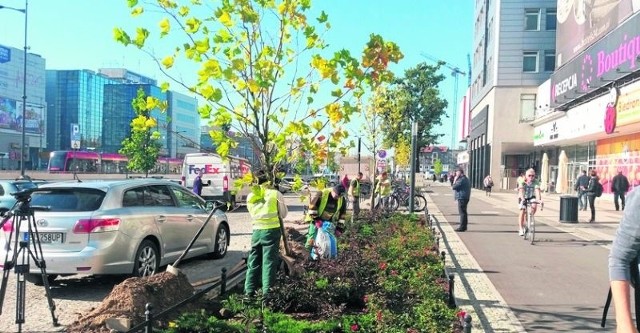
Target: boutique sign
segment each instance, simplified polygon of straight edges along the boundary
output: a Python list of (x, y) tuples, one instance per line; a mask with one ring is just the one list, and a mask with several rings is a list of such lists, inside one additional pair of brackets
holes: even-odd
[(613, 81), (639, 68), (640, 64), (637, 58), (640, 54), (640, 15), (635, 15), (617, 29), (613, 31), (606, 37), (595, 43), (580, 55), (552, 74), (551, 79), (551, 106), (555, 107), (563, 104), (603, 85), (607, 82)]

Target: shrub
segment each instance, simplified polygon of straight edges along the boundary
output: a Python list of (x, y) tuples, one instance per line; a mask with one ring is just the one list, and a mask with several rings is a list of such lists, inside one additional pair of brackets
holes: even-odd
[[(350, 224), (339, 239), (339, 254), (337, 259), (304, 262), (304, 274), (295, 277), (279, 275), (275, 286), (270, 293), (262, 312), (260, 302), (241, 302), (237, 296), (231, 296), (225, 301), (227, 307), (236, 314), (233, 320), (241, 325), (231, 328), (244, 327), (246, 332), (259, 332), (260, 324), (269, 332), (438, 332), (452, 332), (460, 327), (453, 324), (457, 321), (455, 309), (447, 308), (447, 285), (442, 273), (444, 269), (431, 230), (426, 228), (418, 216), (395, 214), (377, 221), (373, 215)], [(177, 326), (195, 325), (195, 317), (184, 317), (177, 322)]]

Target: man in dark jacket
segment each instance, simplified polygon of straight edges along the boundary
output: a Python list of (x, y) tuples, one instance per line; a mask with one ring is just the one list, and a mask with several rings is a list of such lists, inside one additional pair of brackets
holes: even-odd
[(613, 177), (612, 182), (612, 190), (614, 194), (614, 203), (616, 211), (618, 211), (620, 207), (619, 205), (618, 198), (620, 198), (622, 206), (621, 206), (623, 211), (625, 207), (625, 195), (629, 188), (629, 182), (626, 176), (624, 176), (620, 170), (619, 170), (617, 175)]
[(596, 183), (599, 183), (599, 178), (595, 170), (596, 169), (592, 169), (590, 173), (591, 177), (590, 177), (587, 189), (587, 195), (591, 212), (591, 218), (588, 223), (591, 223), (595, 221), (595, 201), (597, 197), (595, 186), (596, 188)]
[(582, 175), (577, 178), (575, 186), (575, 190), (577, 191), (578, 197), (578, 202), (579, 210), (587, 210), (587, 189), (590, 177), (587, 174), (586, 170), (582, 170)]
[(458, 203), (458, 208), (460, 219), (460, 224), (456, 231), (463, 232), (467, 230), (468, 217), (467, 212), (467, 206), (470, 199), (470, 183), (468, 178), (464, 174), (463, 169), (459, 167), (455, 171), (455, 178), (453, 182), (452, 188), (455, 192), (455, 198)]

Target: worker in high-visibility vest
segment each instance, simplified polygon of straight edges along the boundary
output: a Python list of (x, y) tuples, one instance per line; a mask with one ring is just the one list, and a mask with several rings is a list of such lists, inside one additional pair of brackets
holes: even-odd
[(345, 188), (341, 185), (337, 185), (332, 188), (329, 188), (318, 191), (310, 201), (308, 213), (305, 220), (310, 223), (305, 246), (308, 250), (313, 247), (315, 238), (317, 234), (317, 230), (321, 227), (323, 221), (328, 221), (333, 223), (339, 229), (344, 227), (344, 220), (346, 212), (346, 206), (344, 199)]
[(351, 180), (348, 192), (349, 197), (352, 201), (352, 205), (353, 209), (351, 222), (352, 221), (357, 218), (360, 212), (360, 183), (363, 176), (363, 172), (358, 172), (356, 179)]
[(374, 192), (376, 195), (377, 202), (375, 205), (376, 208), (388, 208), (387, 206), (389, 203), (389, 198), (392, 192), (391, 185), (391, 181), (388, 177), (388, 173), (386, 171), (377, 177), (377, 183)]
[(245, 281), (245, 294), (250, 295), (254, 295), (257, 289), (261, 286), (263, 295), (266, 295), (275, 280), (279, 262), (279, 247), (281, 235), (280, 220), (285, 218), (288, 212), (283, 195), (278, 191), (269, 186), (268, 180), (266, 172), (259, 172), (257, 176), (261, 191), (252, 191), (247, 198), (247, 209), (251, 216), (252, 220), (253, 229), (251, 241), (251, 249), (247, 261), (247, 269)]

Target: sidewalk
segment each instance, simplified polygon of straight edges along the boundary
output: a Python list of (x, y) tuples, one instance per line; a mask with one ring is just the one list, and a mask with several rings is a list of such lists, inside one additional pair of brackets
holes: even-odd
[(615, 332), (614, 310), (610, 309), (607, 326), (603, 329), (598, 326), (608, 287), (607, 256), (622, 212), (616, 212), (611, 201), (601, 197), (596, 200), (596, 223), (587, 223), (591, 215), (588, 210), (579, 212), (579, 223), (559, 223), (560, 196), (555, 194), (543, 194), (544, 209), (536, 214), (536, 245), (531, 245), (517, 235), (517, 194), (513, 191), (494, 192), (489, 198), (483, 191), (473, 189), (469, 206), (469, 230), (460, 234), (453, 230), (458, 224), (457, 204), (454, 200), (449, 184), (431, 183), (427, 195), (429, 212), (439, 221), (442, 235), (441, 249), (448, 251), (446, 262), (451, 272), (455, 272), (455, 294), (459, 307), (473, 316), (473, 331), (488, 332)]

